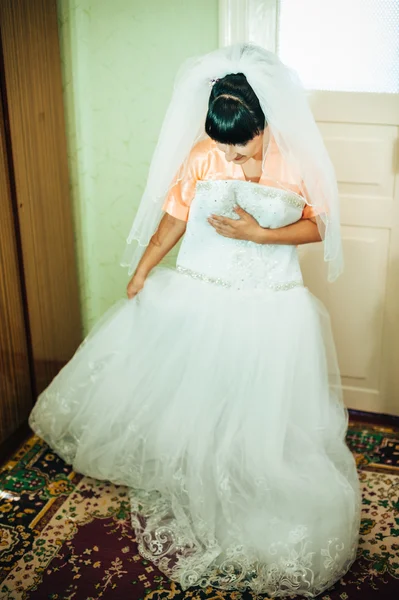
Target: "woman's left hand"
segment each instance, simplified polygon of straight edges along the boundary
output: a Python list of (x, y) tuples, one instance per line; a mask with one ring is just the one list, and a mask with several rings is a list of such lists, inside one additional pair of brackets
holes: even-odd
[(238, 220), (212, 214), (208, 219), (208, 221), (213, 228), (221, 235), (225, 237), (241, 240), (245, 240), (260, 243), (261, 240), (265, 233), (265, 229), (261, 227), (255, 218), (239, 206), (235, 206), (234, 210), (239, 217)]

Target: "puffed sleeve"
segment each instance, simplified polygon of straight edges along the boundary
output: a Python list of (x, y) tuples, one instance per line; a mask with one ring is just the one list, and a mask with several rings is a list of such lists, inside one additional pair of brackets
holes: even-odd
[[(318, 214), (323, 214), (327, 211), (321, 207), (316, 208), (313, 206), (306, 204), (303, 210), (301, 219), (315, 219)], [(309, 201), (309, 197), (305, 186), (302, 181), (301, 188), (298, 193)]]
[(203, 179), (204, 173), (204, 166), (205, 159), (204, 154), (200, 148), (195, 147), (191, 152), (188, 159), (186, 174), (182, 178), (182, 174), (184, 165), (181, 166), (175, 177), (171, 188), (170, 188), (162, 208), (165, 212), (180, 220), (187, 221), (189, 213), (190, 206), (195, 194), (196, 185), (198, 180)]
[(305, 205), (305, 206), (302, 213), (302, 219), (309, 219), (314, 218), (316, 217), (318, 213), (316, 211), (314, 207), (307, 205)]

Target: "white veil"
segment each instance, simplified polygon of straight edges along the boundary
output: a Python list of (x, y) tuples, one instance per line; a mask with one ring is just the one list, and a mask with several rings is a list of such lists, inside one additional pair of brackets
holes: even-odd
[[(146, 186), (126, 244), (120, 265), (129, 267), (129, 275), (133, 273), (145, 249), (156, 230), (163, 215), (162, 205), (180, 167), (180, 178), (184, 175), (190, 151), (197, 142), (207, 137), (204, 128), (211, 88), (210, 79), (221, 78), (230, 73), (243, 73), (257, 96), (269, 127), (284, 160), (291, 182), (299, 186), (306, 196), (308, 204), (315, 208), (319, 230), (324, 243), (324, 258), (328, 263), (328, 280), (333, 281), (342, 273), (343, 263), (340, 229), (338, 189), (334, 170), (323, 141), (308, 104), (305, 92), (296, 74), (282, 63), (276, 55), (256, 45), (248, 43), (238, 43), (185, 61), (177, 73), (172, 96), (152, 159)], [(265, 169), (266, 150), (267, 144), (263, 150), (263, 168)]]

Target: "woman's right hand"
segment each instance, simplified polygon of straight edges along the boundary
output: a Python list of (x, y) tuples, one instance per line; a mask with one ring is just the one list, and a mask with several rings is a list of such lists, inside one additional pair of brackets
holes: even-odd
[(127, 286), (127, 295), (130, 300), (134, 297), (143, 289), (146, 277), (137, 273), (133, 275)]
[(167, 213), (165, 213), (155, 233), (152, 237), (138, 265), (132, 278), (127, 285), (127, 294), (129, 299), (134, 298), (142, 289), (148, 275), (161, 261), (166, 255), (176, 244), (185, 232), (186, 226), (186, 222), (173, 217)]

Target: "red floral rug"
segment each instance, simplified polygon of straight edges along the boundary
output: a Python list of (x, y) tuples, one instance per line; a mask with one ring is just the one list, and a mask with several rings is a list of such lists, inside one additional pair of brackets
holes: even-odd
[[(126, 488), (95, 480), (73, 473), (39, 438), (32, 436), (0, 471), (0, 600), (184, 600), (255, 600), (254, 594), (226, 593), (211, 588), (204, 590), (194, 588), (184, 592), (139, 555), (130, 523), (129, 504)], [(358, 557), (351, 570), (341, 581), (319, 598), (323, 600), (394, 600), (399, 597), (399, 428), (358, 422), (350, 422), (347, 441), (356, 458), (363, 491), (363, 512), (361, 539)]]

